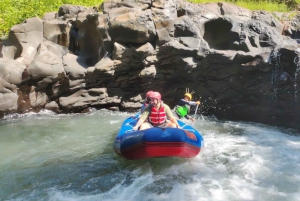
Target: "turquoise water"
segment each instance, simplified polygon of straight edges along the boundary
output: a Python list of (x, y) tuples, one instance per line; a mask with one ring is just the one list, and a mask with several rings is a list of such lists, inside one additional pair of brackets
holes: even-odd
[(300, 195), (300, 135), (296, 132), (252, 123), (226, 122), (206, 117), (197, 119), (192, 125), (202, 133), (205, 141), (205, 148), (193, 159), (171, 158), (164, 158), (130, 161), (122, 158), (114, 153), (112, 145), (115, 137), (123, 120), (133, 114), (100, 110), (85, 114), (57, 115), (47, 111), (36, 114), (16, 115), (9, 116), (0, 121), (0, 200), (42, 200), (61, 201), (80, 200), (134, 201), (147, 200), (164, 201), (183, 200), (187, 201), (240, 200), (280, 200), (299, 201)]

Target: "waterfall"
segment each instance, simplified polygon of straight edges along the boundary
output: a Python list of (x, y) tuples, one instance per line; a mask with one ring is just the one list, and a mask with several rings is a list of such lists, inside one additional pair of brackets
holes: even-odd
[(297, 78), (299, 74), (300, 70), (300, 55), (297, 55), (297, 57), (295, 57), (294, 62), (296, 65), (295, 75), (294, 80), (295, 97), (296, 99), (297, 97)]
[(188, 16), (187, 10), (188, 4), (188, 0), (186, 0), (185, 3), (185, 16)]
[(114, 6), (114, 0), (110, 0), (110, 8), (111, 10)]
[(274, 87), (274, 99), (276, 102), (277, 98), (277, 90), (278, 78), (282, 70), (281, 68), (280, 61), (281, 55), (278, 50), (279, 49), (274, 49), (272, 52), (268, 63), (270, 64), (274, 64), (274, 68), (271, 74), (271, 83)]

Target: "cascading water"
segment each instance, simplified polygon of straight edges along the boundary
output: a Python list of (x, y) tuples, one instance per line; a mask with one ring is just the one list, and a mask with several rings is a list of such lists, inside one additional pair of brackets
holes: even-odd
[(188, 0), (186, 0), (185, 3), (185, 16), (188, 16), (188, 10), (187, 12), (188, 8)]
[(110, 8), (111, 10), (114, 6), (114, 0), (110, 0)]
[(296, 65), (297, 66), (295, 71), (294, 84), (295, 94), (295, 98), (297, 98), (297, 80), (300, 70), (300, 55), (297, 55), (297, 57), (295, 57), (294, 62)]
[(271, 83), (273, 84), (274, 88), (274, 100), (276, 103), (277, 99), (277, 92), (278, 78), (282, 70), (282, 68), (280, 64), (280, 59), (281, 55), (278, 50), (279, 49), (274, 49), (271, 54), (269, 59), (269, 63), (274, 65), (274, 69), (271, 74)]

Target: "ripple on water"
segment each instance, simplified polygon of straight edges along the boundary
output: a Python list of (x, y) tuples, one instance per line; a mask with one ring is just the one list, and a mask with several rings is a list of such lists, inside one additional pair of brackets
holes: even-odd
[(123, 120), (133, 114), (101, 110), (94, 110), (85, 114), (78, 114), (58, 115), (48, 112), (7, 117), (0, 121), (0, 197), (4, 200), (93, 200), (129, 200), (133, 201), (148, 200), (162, 201), (171, 200), (203, 201), (224, 200), (299, 200), (300, 180), (300, 138), (298, 133), (259, 124), (223, 121), (208, 117), (197, 119), (192, 125), (202, 133), (205, 141), (205, 146), (199, 155), (191, 159), (171, 158), (148, 159), (136, 161), (125, 160), (114, 153), (112, 146), (115, 137)]

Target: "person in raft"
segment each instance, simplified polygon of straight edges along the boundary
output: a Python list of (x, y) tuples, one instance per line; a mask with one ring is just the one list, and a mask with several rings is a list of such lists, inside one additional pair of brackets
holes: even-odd
[[(161, 94), (158, 92), (153, 91), (149, 96), (150, 100), (150, 104), (146, 107), (140, 117), (140, 118), (137, 123), (133, 128), (133, 130), (142, 130), (147, 129), (153, 127), (159, 127), (163, 128), (168, 127), (179, 128), (179, 125), (176, 119), (173, 115), (169, 106), (163, 103), (161, 99)], [(167, 121), (167, 117), (169, 120), (171, 121)], [(147, 123), (145, 120), (148, 119)]]
[(175, 112), (179, 119), (181, 119), (183, 117), (192, 121), (195, 121), (195, 119), (188, 115), (188, 114), (190, 110), (190, 106), (195, 106), (200, 104), (200, 101), (191, 101), (193, 92), (189, 93), (189, 90), (187, 89), (183, 99), (180, 99), (179, 103), (175, 106)]
[(146, 93), (146, 97), (141, 107), (141, 113), (143, 113), (143, 112), (147, 105), (148, 106), (150, 104), (150, 100), (149, 96), (153, 93), (153, 91), (149, 91)]

